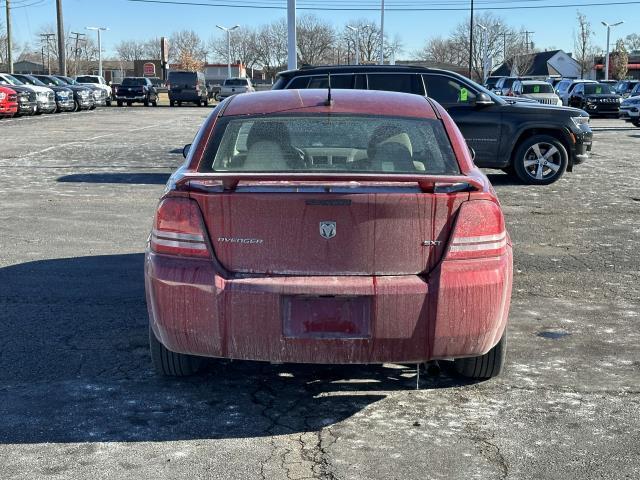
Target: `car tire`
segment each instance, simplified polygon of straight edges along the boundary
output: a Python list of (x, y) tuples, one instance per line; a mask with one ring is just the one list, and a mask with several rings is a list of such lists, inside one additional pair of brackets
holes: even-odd
[(213, 97), (215, 101), (219, 101), (220, 100), (219, 96), (219, 92), (215, 92), (213, 96)]
[(180, 101), (178, 101), (178, 107), (182, 107), (182, 102)]
[(143, 102), (143, 103), (145, 107), (149, 107), (150, 103), (148, 98), (144, 98), (146, 99)]
[(486, 354), (479, 356), (462, 358), (454, 360), (454, 367), (457, 373), (465, 377), (475, 379), (488, 379), (498, 376), (502, 371), (506, 360), (507, 340), (506, 330), (499, 342), (490, 350)]
[(202, 106), (202, 102), (199, 98), (196, 102), (196, 106), (199, 107), (201, 107)]
[(107, 99), (105, 103), (105, 106), (109, 106), (110, 107), (112, 102), (111, 101), (110, 99)]
[(512, 165), (516, 174), (521, 181), (527, 184), (536, 185), (548, 185), (558, 180), (566, 170), (568, 162), (568, 155), (566, 150), (562, 143), (556, 138), (549, 135), (535, 135), (524, 140), (517, 147), (513, 159)]
[(206, 98), (203, 103), (204, 106), (207, 107), (209, 106), (209, 100), (210, 99)]
[(640, 127), (640, 121), (632, 121), (632, 124), (636, 127)]
[(122, 107), (123, 106), (123, 102), (121, 101), (117, 101), (117, 105), (118, 107)]
[(192, 375), (196, 373), (200, 370), (202, 363), (202, 359), (191, 355), (177, 353), (167, 349), (156, 337), (151, 327), (149, 327), (149, 342), (152, 361), (156, 373), (163, 376), (169, 376), (180, 377)]
[(172, 100), (170, 100), (170, 107), (174, 107), (175, 106), (175, 102)]
[(127, 107), (131, 107), (133, 102), (128, 102), (130, 101), (126, 102), (127, 103)]
[(81, 109), (78, 101), (74, 100), (74, 107), (72, 111), (74, 112), (78, 112)]

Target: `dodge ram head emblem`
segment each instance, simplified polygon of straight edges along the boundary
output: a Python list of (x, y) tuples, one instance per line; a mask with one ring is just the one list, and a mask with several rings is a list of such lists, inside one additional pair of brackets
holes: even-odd
[(320, 235), (324, 238), (329, 239), (335, 237), (336, 233), (336, 221), (321, 221), (319, 226), (320, 230)]

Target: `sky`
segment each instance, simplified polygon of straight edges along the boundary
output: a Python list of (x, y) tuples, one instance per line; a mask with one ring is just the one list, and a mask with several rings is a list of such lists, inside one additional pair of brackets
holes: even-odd
[[(106, 56), (115, 55), (114, 47), (119, 41), (131, 39), (144, 40), (152, 37), (169, 36), (174, 30), (193, 29), (205, 40), (221, 34), (215, 24), (255, 26), (285, 17), (287, 10), (195, 6), (132, 2), (125, 0), (62, 0), (65, 25), (69, 30), (96, 35), (83, 29), (88, 25), (109, 27), (109, 31), (103, 33), (103, 47)], [(577, 10), (585, 14), (595, 30), (594, 43), (604, 49), (606, 41), (606, 28), (600, 24), (602, 20), (612, 23), (622, 20), (626, 22), (612, 30), (611, 43), (631, 33), (640, 33), (640, 1), (621, 5), (614, 4), (631, 0), (475, 0), (476, 8), (488, 8), (511, 26), (535, 32), (531, 37), (537, 48), (555, 47), (572, 52)], [(398, 59), (412, 59), (412, 52), (420, 49), (428, 39), (439, 36), (446, 37), (459, 22), (468, 17), (468, 11), (429, 11), (409, 12), (385, 11), (385, 31), (391, 39), (398, 33), (404, 45), (404, 51)], [(14, 6), (12, 10), (14, 42), (35, 42), (35, 34), (45, 26), (54, 26), (56, 19), (55, 0), (10, 0)], [(336, 26), (342, 26), (349, 20), (363, 18), (369, 23), (380, 23), (380, 10), (374, 12), (352, 11), (311, 11)], [(466, 8), (470, 3), (465, 0), (387, 0), (387, 4), (418, 5), (431, 8)], [(251, 4), (286, 7), (286, 0), (175, 0), (179, 1), (241, 5)], [(299, 4), (340, 6), (360, 4), (379, 5), (379, 0), (300, 0)], [(493, 8), (506, 6), (532, 6), (537, 8), (513, 10), (498, 10)], [(0, 0), (0, 22), (4, 23), (4, 0)], [(584, 5), (564, 8), (544, 8), (562, 4)], [(583, 6), (588, 3), (607, 3), (601, 6)], [(298, 10), (298, 15), (310, 12)]]

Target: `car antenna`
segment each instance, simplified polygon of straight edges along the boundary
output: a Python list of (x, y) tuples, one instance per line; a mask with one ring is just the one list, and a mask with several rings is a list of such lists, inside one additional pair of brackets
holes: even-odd
[(329, 73), (327, 73), (328, 79), (328, 89), (327, 98), (325, 102), (325, 106), (331, 106), (333, 102), (332, 100), (331, 89), (331, 74)]

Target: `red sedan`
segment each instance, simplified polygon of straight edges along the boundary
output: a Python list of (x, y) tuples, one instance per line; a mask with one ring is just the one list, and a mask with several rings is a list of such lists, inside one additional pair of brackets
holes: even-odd
[(329, 364), (374, 363), (418, 363), (438, 359), (455, 360), (456, 369), (465, 376), (485, 379), (499, 374), (505, 359), (506, 330), (512, 283), (512, 247), (498, 199), (488, 180), (474, 164), (461, 133), (441, 105), (424, 97), (394, 92), (334, 90), (330, 98), (326, 90), (284, 90), (234, 96), (219, 105), (204, 123), (188, 152), (186, 163), (172, 176), (158, 206), (146, 253), (145, 274), (152, 356), (157, 372), (167, 375), (184, 375), (196, 372), (202, 357)]
[(11, 117), (15, 115), (18, 110), (18, 106), (17, 93), (13, 90), (9, 88), (4, 86), (0, 86), (0, 117)]

